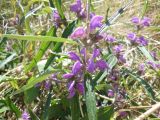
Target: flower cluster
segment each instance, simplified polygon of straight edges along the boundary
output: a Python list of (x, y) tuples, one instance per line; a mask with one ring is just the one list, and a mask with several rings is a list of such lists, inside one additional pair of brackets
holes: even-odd
[(78, 18), (83, 18), (81, 19), (86, 18), (86, 15), (85, 10), (82, 6), (82, 4), (81, 0), (76, 0), (76, 2), (72, 4), (71, 3), (70, 10), (73, 12), (75, 12)]
[[(92, 17), (90, 23), (90, 29), (91, 33), (95, 33), (93, 32), (97, 29), (95, 28), (100, 28), (102, 24), (103, 17), (99, 15), (92, 15)], [(87, 32), (85, 28), (83, 27), (79, 27), (77, 28), (76, 28), (70, 36), (70, 38), (75, 39), (81, 39), (81, 40), (86, 38), (87, 33), (85, 32)]]
[[(141, 45), (139, 46), (144, 46), (148, 45), (148, 40), (146, 40), (144, 36), (139, 36), (132, 32), (128, 33), (127, 37), (130, 41), (132, 44)], [(137, 17), (133, 17), (131, 20), (131, 22), (135, 25), (136, 25), (137, 28), (141, 28), (150, 26), (151, 23), (151, 19), (147, 17), (145, 17), (142, 19), (141, 19)]]
[(142, 19), (141, 19), (137, 17), (133, 17), (131, 20), (131, 22), (135, 24), (136, 25), (144, 27), (146, 26), (150, 26), (151, 22), (151, 19), (147, 17), (145, 17)]
[(93, 54), (92, 52), (92, 57), (87, 59), (86, 50), (84, 47), (80, 52), (80, 56), (79, 56), (74, 52), (69, 52), (69, 58), (74, 61), (75, 61), (74, 66), (73, 64), (71, 73), (64, 74), (63, 77), (64, 78), (69, 80), (68, 88), (69, 94), (68, 98), (72, 98), (75, 94), (77, 89), (78, 93), (83, 94), (84, 92), (84, 88), (83, 81), (84, 81), (83, 79), (85, 72), (94, 73), (98, 68), (100, 71), (104, 71), (104, 70), (109, 68), (107, 62), (101, 59), (99, 59), (100, 54), (100, 50), (98, 49), (94, 49)]
[(121, 63), (125, 63), (126, 62), (126, 58), (125, 60), (123, 53), (122, 55), (123, 47), (122, 45), (117, 45), (113, 47), (113, 50), (117, 57), (119, 62)]

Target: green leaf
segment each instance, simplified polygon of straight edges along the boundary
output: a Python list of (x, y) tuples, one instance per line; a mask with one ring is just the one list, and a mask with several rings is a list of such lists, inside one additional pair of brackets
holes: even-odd
[(62, 7), (62, 3), (61, 2), (63, 1), (59, 0), (54, 0), (55, 4), (55, 6), (57, 9), (60, 16), (62, 20), (65, 20), (64, 11), (63, 13)]
[(146, 49), (143, 45), (142, 47), (138, 47), (141, 52), (142, 52), (145, 57), (151, 61), (154, 61), (153, 57), (151, 55)]
[(23, 92), (33, 87), (38, 83), (43, 81), (47, 79), (46, 78), (50, 76), (52, 74), (53, 74), (54, 71), (50, 71), (52, 72), (45, 73), (37, 77), (33, 77), (29, 79), (28, 83), (22, 87), (18, 90), (13, 93), (13, 95)]
[(88, 119), (91, 120), (97, 120), (97, 114), (96, 103), (96, 99), (95, 94), (91, 81), (91, 79), (89, 79), (88, 75), (86, 75), (85, 80), (86, 81), (85, 84), (85, 89), (86, 87), (85, 92), (85, 96), (87, 109)]
[(0, 69), (2, 69), (5, 65), (13, 60), (16, 55), (16, 53), (12, 53), (12, 54), (0, 63)]
[(37, 99), (36, 98), (39, 94), (39, 89), (35, 87), (33, 87), (29, 89), (24, 92), (24, 99), (25, 103), (30, 104), (33, 100)]
[(25, 35), (21, 35), (7, 34), (3, 34), (2, 37), (6, 37), (12, 39), (22, 40), (35, 41), (50, 41), (59, 42), (63, 42), (73, 44), (78, 44), (74, 41), (69, 39), (57, 37), (45, 36), (37, 36)]
[(75, 95), (70, 101), (71, 110), (71, 114), (72, 120), (80, 120), (80, 113), (79, 102), (78, 95)]
[(147, 92), (150, 98), (151, 97), (153, 99), (155, 99), (155, 95), (154, 91), (153, 91), (151, 86), (146, 82), (148, 81), (146, 81), (141, 78), (137, 76), (133, 73), (130, 71), (126, 69), (125, 71), (132, 77), (136, 80), (141, 83), (141, 84), (145, 89)]
[(11, 109), (10, 110), (14, 112), (17, 118), (19, 118), (21, 116), (21, 112), (20, 111), (17, 107), (11, 100), (9, 97), (6, 99), (7, 106)]
[[(25, 71), (27, 72), (31, 70), (43, 56), (48, 48), (50, 46), (51, 42), (42, 42), (38, 52), (29, 65), (25, 67)], [(56, 32), (56, 31), (55, 27), (51, 27), (49, 31), (47, 32), (47, 36), (55, 36)]]
[[(62, 34), (63, 39), (64, 38), (67, 38), (72, 32), (76, 24), (76, 21), (74, 21), (67, 26)], [(46, 70), (55, 58), (57, 56), (55, 55), (51, 55), (47, 61), (47, 63), (45, 65), (44, 70)], [(52, 51), (56, 52), (60, 52), (61, 51), (61, 47), (64, 45), (61, 43), (56, 43)]]
[(114, 112), (114, 108), (111, 106), (105, 106), (107, 107), (103, 107), (99, 108), (97, 112), (98, 116), (98, 120), (110, 120), (110, 119), (112, 116)]

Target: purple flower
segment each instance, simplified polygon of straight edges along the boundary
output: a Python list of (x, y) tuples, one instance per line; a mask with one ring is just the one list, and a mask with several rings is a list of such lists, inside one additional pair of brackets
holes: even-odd
[(72, 98), (75, 94), (76, 92), (74, 87), (75, 83), (75, 81), (70, 81), (68, 84), (68, 89), (69, 93), (68, 98)]
[(137, 41), (140, 45), (144, 46), (148, 45), (148, 41), (142, 36), (138, 38)]
[(119, 114), (119, 116), (123, 118), (127, 116), (127, 112), (123, 111), (120, 111)]
[(114, 50), (114, 52), (119, 54), (122, 50), (123, 46), (121, 45), (117, 45), (113, 48)]
[(108, 97), (114, 97), (114, 93), (113, 90), (109, 89), (108, 92)]
[(137, 38), (135, 33), (128, 33), (127, 37), (130, 41), (131, 39), (131, 42), (136, 42), (136, 40)]
[(78, 55), (74, 52), (69, 52), (68, 55), (69, 53), (69, 58), (72, 60), (76, 61), (80, 61), (80, 59)]
[(76, 61), (72, 68), (72, 72), (75, 76), (76, 75), (80, 72), (83, 65), (79, 62), (81, 61), (77, 61), (77, 63)]
[(115, 38), (111, 35), (107, 35), (105, 39), (106, 40), (109, 42), (114, 42), (115, 40)]
[(123, 55), (122, 55), (118, 56), (118, 58), (119, 62), (124, 63), (126, 63), (126, 60)]
[(54, 23), (56, 27), (59, 27), (62, 23), (62, 21), (57, 10), (54, 10), (53, 13)]
[(77, 27), (71, 35), (70, 38), (75, 39), (79, 39), (77, 38), (81, 39), (84, 39), (86, 36), (86, 32), (84, 28), (82, 27), (78, 27), (78, 29)]
[(155, 51), (151, 51), (153, 52), (150, 52), (151, 56), (155, 59), (156, 59), (157, 55)]
[(25, 110), (22, 114), (21, 118), (24, 120), (29, 120), (30, 116), (29, 115)]
[(141, 25), (146, 26), (150, 26), (151, 23), (151, 19), (147, 17), (144, 17), (141, 21)]
[(85, 61), (86, 61), (86, 48), (83, 48), (80, 52), (82, 55)]
[(53, 17), (56, 22), (60, 21), (61, 19), (59, 15), (57, 10), (54, 10), (53, 13)]
[(90, 13), (90, 19), (92, 19), (95, 15), (95, 13)]
[(98, 28), (102, 26), (102, 24), (103, 16), (96, 15), (91, 19), (90, 24), (90, 29), (93, 30), (95, 30), (98, 26)]
[(82, 9), (77, 15), (78, 17), (84, 19), (82, 18), (86, 18), (86, 14), (85, 9)]
[(93, 52), (92, 58), (95, 58), (100, 56), (100, 50), (95, 48)]
[(152, 61), (148, 61), (147, 64), (149, 64), (152, 69), (156, 69), (157, 68), (155, 63)]
[(45, 89), (48, 90), (49, 90), (51, 86), (51, 82), (49, 81), (45, 81)]
[(80, 94), (84, 94), (84, 84), (82, 83), (77, 83), (76, 86), (77, 89)]
[(140, 72), (144, 72), (145, 68), (145, 65), (143, 63), (139, 65), (139, 70)]
[(82, 9), (82, 5), (81, 0), (76, 0), (76, 2), (72, 4), (71, 3), (70, 9), (72, 12), (79, 13)]
[(139, 24), (140, 23), (140, 19), (137, 17), (133, 17), (131, 20), (131, 22), (135, 24)]
[(98, 60), (96, 63), (96, 68), (97, 68), (102, 71), (103, 70), (107, 69), (105, 68), (109, 68), (109, 67), (106, 61), (102, 60)]
[(88, 69), (87, 67), (88, 72), (93, 73), (95, 71), (95, 67), (94, 60), (93, 59), (89, 59), (88, 62)]
[(73, 77), (75, 75), (72, 73), (66, 73), (68, 74), (64, 74), (63, 77), (65, 79), (69, 79)]

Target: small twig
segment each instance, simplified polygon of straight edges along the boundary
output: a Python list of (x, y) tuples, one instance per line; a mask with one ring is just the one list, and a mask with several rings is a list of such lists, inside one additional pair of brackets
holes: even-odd
[(94, 94), (102, 98), (110, 101), (114, 101), (114, 99), (101, 95), (97, 93)]
[(160, 108), (160, 102), (158, 102), (158, 103), (152, 106), (152, 108), (148, 110), (144, 113), (135, 119), (136, 120), (143, 120), (144, 119), (154, 112), (158, 109)]

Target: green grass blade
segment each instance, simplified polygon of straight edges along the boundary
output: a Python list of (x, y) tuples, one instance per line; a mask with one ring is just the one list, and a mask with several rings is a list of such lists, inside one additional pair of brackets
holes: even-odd
[(139, 49), (148, 60), (153, 61), (154, 61), (153, 57), (151, 55), (146, 49), (143, 45), (142, 47), (138, 47)]
[(53, 75), (53, 71), (51, 72), (45, 73), (41, 75), (38, 77), (34, 77), (30, 78), (27, 84), (22, 87), (18, 90), (13, 93), (13, 95), (18, 94), (27, 90), (33, 87), (38, 83), (43, 81), (47, 79), (46, 78), (50, 76), (52, 73)]
[(78, 44), (76, 42), (70, 39), (58, 37), (44, 36), (37, 36), (25, 35), (21, 35), (7, 34), (3, 34), (2, 37), (7, 37), (9, 39), (26, 40), (29, 41), (47, 41), (60, 42), (74, 44)]
[[(64, 38), (67, 38), (72, 32), (75, 26), (77, 21), (74, 21), (67, 26), (62, 34), (63, 39)], [(52, 62), (56, 56), (57, 55), (51, 55), (47, 61), (47, 63), (45, 65), (44, 70), (46, 70)], [(63, 43), (56, 43), (55, 46), (52, 51), (56, 52), (60, 52), (61, 50), (62, 45), (63, 47)]]
[(16, 53), (14, 53), (12, 54), (0, 63), (0, 69), (4, 67), (5, 65), (13, 60), (16, 55)]
[(80, 113), (79, 102), (78, 95), (76, 95), (71, 99), (70, 103), (71, 109), (71, 114), (72, 120), (80, 120)]
[(130, 71), (129, 70), (125, 70), (128, 74), (136, 80), (141, 83), (142, 87), (144, 87), (144, 88), (146, 91), (149, 97), (152, 97), (150, 98), (155, 99), (155, 94), (151, 86), (150, 87), (150, 83), (149, 85), (148, 82), (136, 75)]
[[(43, 56), (50, 45), (51, 42), (42, 42), (38, 52), (29, 65), (25, 67), (25, 72), (27, 72), (31, 70)], [(47, 36), (55, 36), (56, 29), (53, 27), (51, 27), (47, 34)]]

